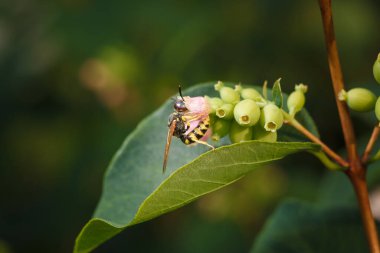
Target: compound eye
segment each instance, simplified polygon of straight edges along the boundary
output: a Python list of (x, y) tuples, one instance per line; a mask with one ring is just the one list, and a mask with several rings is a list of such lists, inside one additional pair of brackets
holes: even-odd
[(174, 109), (179, 112), (182, 112), (187, 110), (187, 109), (183, 100), (178, 100), (176, 101), (175, 101), (174, 105)]

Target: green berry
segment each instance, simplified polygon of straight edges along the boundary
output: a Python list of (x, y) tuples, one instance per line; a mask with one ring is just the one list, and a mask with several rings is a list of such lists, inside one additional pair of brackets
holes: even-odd
[(373, 74), (376, 81), (380, 84), (380, 52), (379, 54), (376, 61), (375, 62), (373, 66)]
[(258, 140), (268, 142), (276, 142), (277, 138), (277, 132), (267, 131), (261, 126), (259, 125), (257, 125), (253, 127), (253, 136), (252, 136), (254, 140)]
[(353, 88), (347, 92), (344, 90), (340, 91), (338, 95), (338, 99), (342, 101), (346, 101), (347, 104), (349, 108), (355, 111), (362, 112), (367, 112), (373, 110), (377, 99), (373, 92), (367, 89), (363, 88)]
[(379, 97), (376, 102), (375, 109), (375, 114), (379, 122), (380, 122), (380, 97)]
[(261, 101), (262, 99), (262, 97), (260, 93), (256, 90), (252, 88), (244, 88), (246, 89), (242, 89), (241, 93), (241, 97), (244, 99), (250, 99), (254, 101)]
[(210, 114), (215, 114), (217, 109), (223, 105), (224, 104), (223, 100), (217, 97), (213, 97), (211, 98), (207, 96), (205, 96), (205, 97), (208, 102), (210, 106)]
[(231, 122), (230, 120), (218, 119), (217, 119), (213, 122), (212, 127), (212, 133), (213, 133), (211, 138), (215, 141), (219, 141), (220, 139), (228, 134), (230, 130)]
[(223, 101), (227, 103), (235, 104), (240, 101), (240, 96), (239, 92), (238, 92), (233, 89), (229, 87), (225, 87), (220, 90), (220, 96)]
[(252, 139), (252, 127), (248, 127), (240, 126), (237, 122), (233, 121), (230, 129), (229, 136), (232, 143), (237, 143), (250, 140)]
[(240, 99), (240, 94), (239, 89), (237, 86), (235, 90), (232, 88), (228, 87), (224, 87), (224, 84), (220, 81), (218, 81), (218, 83), (214, 85), (215, 89), (215, 90), (219, 91), (221, 99), (226, 103), (233, 104), (234, 104), (238, 103)]
[(228, 104), (226, 103), (217, 109), (216, 110), (216, 116), (220, 117), (218, 118), (228, 119), (232, 119), (234, 114), (233, 115), (234, 107), (232, 104)]
[(255, 125), (258, 121), (260, 117), (260, 109), (258, 105), (253, 101), (249, 99), (246, 99), (241, 101), (235, 106), (234, 111), (234, 117), (237, 123), (242, 126), (251, 126)]
[(302, 84), (300, 84), (295, 86), (295, 91), (292, 92), (289, 96), (287, 101), (287, 105), (289, 110), (289, 113), (291, 117), (295, 117), (293, 116), (302, 109), (305, 103), (305, 95), (304, 95), (307, 91), (307, 86)]
[(210, 114), (209, 116), (210, 122), (211, 127), (217, 119), (220, 119), (214, 114)]
[(267, 105), (263, 107), (260, 118), (260, 125), (267, 131), (275, 132), (276, 130), (280, 129), (283, 124), (283, 114), (280, 108), (273, 104), (267, 104)]

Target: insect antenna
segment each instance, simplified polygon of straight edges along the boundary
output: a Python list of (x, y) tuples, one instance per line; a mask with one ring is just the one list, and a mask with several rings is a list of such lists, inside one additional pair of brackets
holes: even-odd
[(183, 102), (184, 100), (181, 90), (181, 85), (178, 86), (180, 97), (182, 98)]

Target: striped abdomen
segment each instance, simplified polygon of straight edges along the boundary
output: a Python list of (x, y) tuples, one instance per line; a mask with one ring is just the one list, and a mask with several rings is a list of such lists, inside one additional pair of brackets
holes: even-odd
[(188, 145), (196, 142), (202, 138), (206, 133), (209, 127), (210, 123), (209, 117), (207, 117), (207, 118), (200, 122), (192, 131), (187, 134), (183, 134), (180, 138), (184, 144)]

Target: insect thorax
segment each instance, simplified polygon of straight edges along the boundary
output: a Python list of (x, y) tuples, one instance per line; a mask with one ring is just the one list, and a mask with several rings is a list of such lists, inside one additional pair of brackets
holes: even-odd
[(172, 113), (169, 117), (168, 125), (170, 126), (174, 120), (175, 122), (176, 120), (176, 125), (175, 129), (173, 133), (173, 136), (180, 138), (186, 131), (188, 126), (186, 122), (184, 120), (183, 113), (179, 112), (174, 112), (176, 113)]

